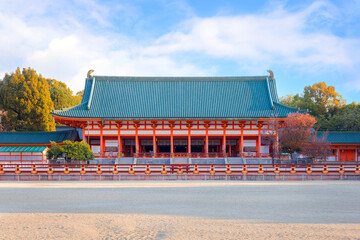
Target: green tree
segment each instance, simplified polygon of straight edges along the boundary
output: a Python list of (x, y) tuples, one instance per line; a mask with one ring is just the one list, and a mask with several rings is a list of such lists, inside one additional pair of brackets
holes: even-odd
[(89, 145), (83, 141), (79, 142), (65, 141), (61, 143), (63, 144), (58, 144), (54, 142), (51, 143), (51, 147), (47, 152), (47, 158), (50, 159), (56, 159), (63, 156), (63, 152), (64, 154), (65, 152), (66, 160), (89, 160), (94, 159), (94, 155), (91, 150)]
[(55, 130), (55, 123), (50, 113), (53, 108), (53, 103), (50, 97), (49, 86), (46, 79), (36, 73), (36, 71), (30, 68), (25, 68), (21, 71), (18, 67), (14, 74), (6, 74), (3, 80), (0, 84), (0, 105), (6, 113), (2, 119), (2, 124), (7, 128), (4, 130), (17, 131), (23, 131), (27, 130), (32, 131), (51, 131)]
[(82, 99), (77, 96), (74, 96), (72, 90), (68, 88), (66, 84), (60, 81), (58, 81), (54, 79), (47, 79), (47, 81), (49, 85), (50, 96), (54, 104), (54, 109), (59, 109), (74, 106), (80, 103)]
[(351, 103), (337, 110), (337, 111), (330, 115), (325, 118), (321, 119), (319, 123), (320, 127), (320, 130), (339, 131), (360, 131), (360, 104), (352, 103)]

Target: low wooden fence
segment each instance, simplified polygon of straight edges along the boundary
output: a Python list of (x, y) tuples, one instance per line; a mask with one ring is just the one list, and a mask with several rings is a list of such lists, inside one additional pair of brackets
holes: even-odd
[(152, 164), (138, 164), (134, 165), (124, 164), (6, 164), (0, 165), (0, 180), (5, 181), (35, 180), (39, 181), (44, 180), (360, 180), (360, 170), (358, 162), (346, 164), (256, 164)]

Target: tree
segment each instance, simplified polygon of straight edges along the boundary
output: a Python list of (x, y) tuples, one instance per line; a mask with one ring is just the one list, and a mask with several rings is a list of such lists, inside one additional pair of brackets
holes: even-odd
[(339, 109), (333, 114), (332, 114), (325, 118), (321, 119), (319, 124), (320, 126), (320, 130), (339, 131), (360, 131), (360, 104), (352, 103), (351, 103)]
[(311, 115), (318, 117), (323, 116), (334, 111), (339, 108), (343, 107), (346, 101), (342, 97), (340, 94), (335, 91), (335, 87), (331, 86), (327, 86), (325, 82), (314, 83), (312, 86), (306, 86), (301, 97), (298, 93), (294, 96), (288, 95), (285, 97), (281, 98), (280, 102), (286, 105), (302, 109), (308, 109)]
[(330, 154), (330, 144), (327, 140), (328, 132), (326, 132), (319, 136), (317, 131), (315, 131), (315, 132), (311, 138), (309, 143), (305, 145), (303, 152), (307, 157), (309, 157), (314, 160), (319, 160), (326, 161), (327, 158)]
[(345, 100), (343, 100), (342, 96), (335, 91), (335, 87), (331, 86), (327, 86), (325, 82), (320, 82), (304, 88), (304, 99), (309, 101), (305, 101), (311, 104), (307, 109), (309, 109), (313, 116), (323, 116), (332, 111), (345, 105)]
[(2, 119), (2, 125), (6, 126), (6, 130), (11, 131), (13, 130), (22, 131), (28, 130), (33, 131), (51, 131), (55, 130), (55, 123), (50, 113), (53, 108), (53, 103), (50, 97), (49, 86), (46, 79), (36, 73), (36, 71), (30, 68), (20, 71), (19, 67), (12, 75), (6, 74), (3, 80), (0, 84), (0, 105), (6, 113)]
[(78, 91), (75, 96), (76, 100), (78, 103), (76, 104), (80, 104), (82, 100), (84, 94), (84, 90), (80, 90), (82, 91)]
[[(4, 127), (5, 128), (3, 124), (2, 119), (4, 117), (5, 113), (2, 109), (1, 111), (0, 109), (0, 131), (4, 131)], [(1, 109), (1, 106), (0, 108)]]
[(279, 136), (281, 132), (281, 124), (275, 117), (274, 119), (267, 121), (268, 128), (266, 130), (262, 130), (261, 133), (261, 138), (269, 141), (271, 146), (272, 146), (271, 153), (272, 158), (274, 161), (274, 158), (279, 158), (281, 153), (280, 151), (281, 149), (278, 139)]
[(50, 96), (54, 104), (54, 109), (59, 109), (74, 106), (80, 103), (82, 99), (77, 96), (74, 96), (72, 91), (68, 88), (66, 84), (60, 81), (58, 81), (54, 79), (47, 79), (47, 81), (49, 85)]
[(280, 141), (281, 147), (287, 151), (287, 152), (292, 153), (295, 151), (303, 151), (304, 147), (308, 142), (312, 134), (313, 128), (316, 121), (314, 117), (308, 114), (295, 113), (291, 113), (285, 120), (281, 130)]
[(281, 97), (280, 98), (280, 103), (287, 106), (293, 106), (294, 104), (294, 96), (289, 94), (290, 95), (288, 95)]
[(61, 143), (63, 144), (58, 144), (54, 142), (51, 142), (51, 147), (47, 152), (47, 158), (50, 159), (56, 159), (63, 156), (63, 152), (64, 154), (65, 152), (66, 160), (90, 160), (94, 159), (94, 155), (91, 150), (89, 144), (88, 144), (83, 141), (79, 142), (65, 141)]

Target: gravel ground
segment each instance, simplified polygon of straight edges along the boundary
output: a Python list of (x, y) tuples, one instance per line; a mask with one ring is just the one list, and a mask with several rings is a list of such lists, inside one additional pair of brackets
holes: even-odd
[(292, 239), (296, 238), (317, 239), (360, 239), (360, 182), (348, 182), (344, 181), (328, 182), (228, 182), (223, 181), (191, 182), (177, 182), (4, 182), (0, 182), (0, 239), (109, 239)]

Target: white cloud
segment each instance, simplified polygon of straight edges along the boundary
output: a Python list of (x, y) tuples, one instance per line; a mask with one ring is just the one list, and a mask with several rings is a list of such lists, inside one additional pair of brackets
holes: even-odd
[[(0, 16), (0, 51), (4, 57), (0, 59), (0, 73), (13, 71), (17, 66), (24, 67), (31, 66), (44, 76), (54, 78), (65, 82), (76, 91), (83, 89), (85, 75), (89, 69), (95, 69), (97, 75), (157, 75), (161, 76), (172, 75), (217, 75), (217, 67), (211, 66), (206, 68), (186, 55), (189, 53), (204, 58), (235, 61), (239, 67), (255, 74), (264, 73), (265, 69), (274, 65), (292, 66), (307, 72), (328, 72), (333, 70), (357, 71), (360, 60), (359, 56), (360, 39), (349, 39), (337, 36), (327, 29), (315, 29), (313, 25), (330, 23), (338, 18), (336, 7), (324, 1), (317, 1), (305, 8), (291, 12), (278, 5), (273, 6), (265, 12), (247, 15), (219, 16), (205, 18), (193, 17), (192, 9), (187, 9), (189, 19), (185, 20), (171, 31), (154, 40), (141, 39), (142, 45), (135, 39), (113, 30), (115, 24), (110, 20), (113, 16), (127, 10), (121, 5), (107, 7), (92, 1), (75, 1), (76, 6), (69, 4), (61, 5), (52, 1), (40, 1), (36, 3), (9, 1), (0, 6)], [(18, 14), (16, 14), (19, 4), (23, 5)]]
[(252, 61), (255, 66), (261, 63), (272, 62), (272, 64), (282, 64), (305, 65), (311, 69), (316, 67), (316, 71), (323, 68), (344, 67), (350, 68), (359, 63), (359, 59), (352, 49), (360, 47), (360, 39), (345, 39), (326, 31), (311, 31), (307, 30), (309, 21), (316, 21), (317, 17), (322, 19), (326, 17), (331, 18), (331, 12), (325, 12), (328, 3), (323, 2), (316, 2), (299, 12), (291, 13), (286, 11), (280, 6), (270, 12), (263, 14), (246, 15), (226, 17), (226, 16), (203, 18), (195, 18), (184, 23), (181, 30), (169, 33), (159, 38), (154, 45), (144, 49), (147, 54), (162, 54), (166, 55), (181, 52), (189, 52), (193, 51), (220, 58), (234, 59), (241, 64), (245, 61)]

